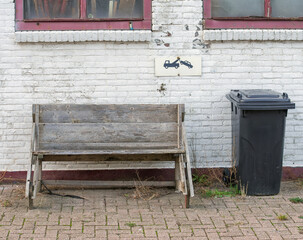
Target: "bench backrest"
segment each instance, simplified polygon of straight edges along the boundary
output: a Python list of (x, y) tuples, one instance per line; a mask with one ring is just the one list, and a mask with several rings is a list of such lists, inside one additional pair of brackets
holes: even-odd
[(74, 104), (70, 105), (64, 104), (48, 104), (46, 105), (33, 105), (33, 120), (36, 126), (35, 139), (35, 151), (60, 150), (98, 150), (133, 149), (169, 149), (181, 148), (182, 144), (182, 123), (184, 115), (184, 104), (147, 104), (137, 105), (131, 104), (109, 105), (84, 105)]

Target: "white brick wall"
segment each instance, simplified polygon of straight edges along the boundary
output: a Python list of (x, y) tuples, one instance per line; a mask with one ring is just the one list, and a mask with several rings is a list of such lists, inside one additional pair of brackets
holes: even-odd
[[(0, 138), (0, 170), (17, 171), (26, 169), (30, 155), (31, 121), (31, 104), (37, 103), (186, 103), (186, 125), (190, 144), (194, 154), (194, 166), (199, 167), (229, 166), (231, 150), (230, 105), (225, 95), (230, 89), (245, 88), (270, 88), (281, 92), (286, 91), (296, 104), (296, 110), (290, 110), (287, 119), (284, 166), (303, 166), (303, 87), (302, 83), (303, 73), (303, 43), (299, 41), (204, 41), (202, 37), (204, 33), (202, 27), (202, 2), (198, 0), (153, 0), (153, 29), (150, 41), (140, 42), (118, 42), (110, 41), (111, 35), (106, 40), (98, 41), (92, 37), (93, 42), (77, 42), (70, 43), (67, 36), (61, 35), (61, 40), (66, 38), (66, 42), (46, 43), (17, 43), (14, 28), (14, 0), (0, 0), (0, 7)], [(154, 77), (154, 57), (169, 55), (200, 55), (202, 59), (202, 77)], [(121, 163), (114, 164), (101, 163), (97, 166), (85, 163), (75, 167), (89, 169), (121, 167)], [(65, 169), (75, 168), (74, 165), (47, 165), (48, 169), (58, 168)], [(143, 167), (158, 167), (169, 166), (165, 164), (144, 163)], [(161, 93), (157, 90), (165, 83), (166, 91)], [(133, 167), (129, 163), (126, 167)]]

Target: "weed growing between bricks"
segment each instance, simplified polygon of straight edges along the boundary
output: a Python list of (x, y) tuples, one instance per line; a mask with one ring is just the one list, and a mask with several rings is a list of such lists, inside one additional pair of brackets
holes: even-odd
[[(239, 195), (242, 197), (246, 197), (247, 189), (248, 185), (244, 186), (237, 180), (237, 170), (235, 166), (235, 160), (233, 160), (235, 155), (235, 146), (233, 146), (232, 153), (233, 151), (231, 162), (232, 167), (228, 169), (224, 169), (218, 168), (216, 169), (212, 168), (205, 170), (193, 170), (193, 176), (192, 176), (196, 191), (201, 194), (202, 197), (214, 197), (218, 198), (227, 197), (233, 197)], [(194, 144), (191, 144), (191, 150), (192, 154), (193, 162), (196, 162), (196, 157), (195, 152), (193, 148)]]
[(247, 187), (241, 186), (241, 183), (238, 182), (235, 177), (236, 175), (236, 168), (235, 167), (228, 169), (229, 172), (224, 177), (222, 169), (209, 169), (207, 172), (199, 173), (199, 171), (194, 172), (193, 176), (193, 180), (195, 187), (196, 191), (203, 197), (213, 197), (217, 198), (228, 197), (233, 197), (237, 196), (246, 197)]
[(296, 198), (291, 198), (289, 199), (291, 202), (296, 204), (297, 203), (303, 203), (303, 199), (299, 197), (294, 197)]
[(278, 215), (277, 219), (278, 217), (278, 220), (283, 221), (288, 220), (288, 217), (285, 215)]
[(13, 205), (11, 201), (6, 199), (6, 200), (1, 201), (1, 206), (4, 207), (12, 207), (12, 205)]

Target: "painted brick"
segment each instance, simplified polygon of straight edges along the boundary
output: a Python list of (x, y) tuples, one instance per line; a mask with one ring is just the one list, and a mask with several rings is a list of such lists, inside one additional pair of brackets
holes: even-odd
[[(296, 109), (289, 111), (286, 122), (284, 166), (303, 166), (303, 153), (302, 149), (303, 135), (302, 121), (303, 117), (303, 89), (302, 84), (303, 70), (302, 43), (303, 35), (302, 30), (224, 30), (204, 31), (202, 25), (202, 0), (177, 0), (173, 1), (153, 0), (153, 31), (59, 31), (25, 32), (14, 34), (14, 0), (2, 0), (0, 4), (0, 120), (0, 170), (26, 170), (30, 155), (29, 151), (31, 135), (31, 104), (36, 103), (92, 103), (96, 104), (117, 103), (186, 103), (186, 124), (190, 146), (195, 152), (194, 167), (219, 167), (230, 166), (231, 144), (230, 104), (224, 95), (231, 89), (250, 88), (270, 88), (282, 92), (287, 92), (296, 105)], [(202, 77), (154, 77), (154, 57), (159, 56), (179, 56), (182, 55), (199, 55), (202, 59)], [(44, 164), (47, 169), (101, 169), (126, 167), (133, 168), (131, 163), (101, 163), (97, 164), (83, 163), (77, 165), (65, 163)], [(172, 167), (166, 163), (153, 163), (147, 162), (135, 167), (153, 168), (157, 167)], [(163, 83), (166, 89), (162, 94), (158, 90)]]

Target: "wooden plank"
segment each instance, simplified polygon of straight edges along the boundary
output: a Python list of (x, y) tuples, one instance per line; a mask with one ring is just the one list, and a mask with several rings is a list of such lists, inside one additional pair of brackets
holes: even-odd
[(42, 159), (38, 159), (39, 163), (38, 170), (38, 179), (37, 192), (41, 192), (42, 180)]
[(34, 122), (32, 124), (31, 139), (31, 150), (32, 152), (36, 150), (36, 141), (37, 143), (36, 134), (36, 126)]
[(39, 124), (39, 105), (35, 105), (34, 109), (35, 111), (35, 139), (34, 143), (35, 149), (39, 149), (39, 126), (38, 128)]
[(127, 104), (113, 105), (115, 104), (101, 105), (85, 105), (77, 104), (69, 105), (63, 104), (61, 105), (49, 104), (47, 105), (40, 105), (40, 122), (45, 123), (128, 123), (152, 123), (177, 122), (176, 114), (178, 105), (174, 104), (140, 104), (142, 105)]
[[(82, 181), (74, 180), (44, 180), (43, 183), (47, 185), (54, 185), (79, 187), (94, 188), (112, 188), (131, 187), (135, 187), (136, 181), (98, 181), (80, 180)], [(161, 187), (175, 187), (175, 182), (173, 181), (142, 181), (141, 180), (140, 185), (146, 186)]]
[(182, 109), (181, 105), (178, 105), (178, 112), (177, 116), (178, 122), (177, 121), (178, 125), (178, 146), (181, 147), (182, 145)]
[(185, 151), (186, 166), (187, 174), (187, 180), (189, 188), (190, 196), (193, 197), (194, 197), (194, 190), (192, 176), (191, 168), (191, 164), (189, 156), (189, 150), (186, 135), (186, 130), (184, 124), (183, 125), (183, 139)]
[(177, 141), (177, 123), (131, 123), (127, 124), (115, 123), (82, 123), (76, 124), (64, 123), (66, 124), (58, 123), (53, 124), (39, 124), (39, 141), (42, 142), (71, 143), (91, 143), (101, 142), (105, 143), (118, 142), (168, 142)]
[(105, 155), (103, 154), (114, 155), (123, 155), (152, 154), (176, 154), (185, 153), (184, 149), (140, 149), (138, 150), (132, 149), (128, 150), (93, 150), (89, 151), (85, 150), (53, 150), (32, 152), (36, 155), (42, 154), (45, 155), (96, 155), (100, 154)]
[(111, 161), (121, 161), (125, 162), (136, 161), (150, 161), (154, 162), (163, 161), (173, 161), (175, 160), (175, 156), (171, 154), (167, 154), (137, 155), (116, 155), (112, 154), (110, 155), (44, 155), (43, 161), (59, 161), (57, 162), (64, 161), (73, 161), (78, 162), (85, 161), (89, 162), (90, 161), (98, 161), (96, 162), (106, 161), (110, 162)]
[(122, 142), (112, 143), (62, 143), (50, 142), (44, 143), (46, 142), (40, 142), (40, 150), (51, 150), (49, 151), (56, 150), (114, 150), (112, 151), (119, 150), (130, 150), (135, 149), (133, 150), (144, 149), (174, 149), (178, 148), (177, 144), (174, 142), (144, 142), (126, 143)]
[(185, 172), (184, 163), (183, 155), (179, 155), (179, 159), (180, 159), (179, 163), (180, 173), (181, 189), (181, 190), (183, 194), (183, 195), (187, 195), (188, 193), (186, 180), (186, 176)]
[(180, 163), (180, 158), (178, 158), (180, 157), (176, 158), (175, 163), (175, 183), (176, 191), (181, 192), (181, 181), (180, 170), (179, 165), (180, 165), (179, 161)]
[[(32, 176), (32, 167), (33, 159), (32, 160), (31, 158), (30, 163), (28, 167), (26, 181), (25, 197), (26, 198), (30, 197), (29, 196), (30, 188), (30, 184)], [(31, 157), (33, 158), (33, 156)]]
[(34, 162), (34, 157), (32, 153), (34, 150), (35, 152), (35, 125), (34, 120), (35, 122), (35, 116), (34, 111), (35, 113), (34, 104), (33, 107), (33, 121), (32, 125), (31, 146), (31, 157), (30, 162), (28, 168), (26, 180), (26, 184), (25, 195), (26, 198), (29, 197), (29, 193), (30, 189), (29, 190), (31, 178), (32, 172), (32, 166)]
[(33, 195), (33, 191), (32, 184), (33, 184), (31, 180), (29, 183), (30, 183), (29, 186), (28, 201), (28, 203), (29, 209), (33, 209), (33, 198), (32, 200)]
[(33, 199), (35, 199), (37, 194), (38, 188), (39, 171), (39, 164), (40, 162), (37, 156), (35, 159), (34, 175), (33, 182), (34, 190), (33, 195)]

